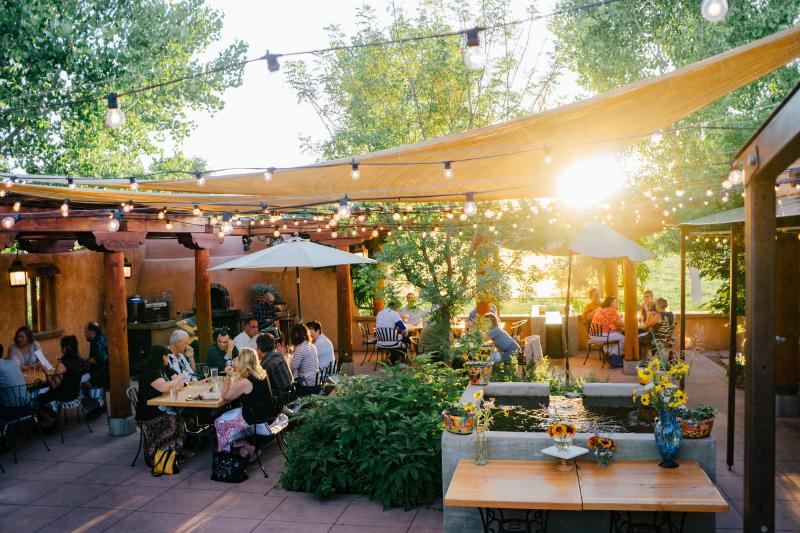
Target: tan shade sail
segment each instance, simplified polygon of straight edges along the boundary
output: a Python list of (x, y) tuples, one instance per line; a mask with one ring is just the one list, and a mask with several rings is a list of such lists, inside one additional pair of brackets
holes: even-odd
[[(352, 198), (376, 200), (402, 198), (462, 200), (466, 192), (476, 192), (478, 200), (523, 198), (553, 196), (558, 173), (565, 165), (604, 149), (618, 149), (658, 130), (670, 127), (673, 123), (800, 56), (800, 25), (660, 76), (648, 79), (595, 97), (541, 113), (494, 125), (398, 148), (357, 156), (361, 178), (355, 182), (351, 177), (350, 159), (334, 161), (307, 168), (275, 171), (272, 181), (266, 183), (261, 172), (223, 177), (211, 177), (201, 189), (194, 179), (141, 183), (142, 189), (205, 193), (238, 193), (251, 194), (277, 205), (332, 201), (348, 195)], [(443, 179), (443, 161), (452, 161), (453, 179)], [(544, 164), (545, 150), (549, 151), (553, 162)], [(400, 162), (403, 166), (383, 165)]]
[(587, 257), (603, 259), (616, 259), (627, 258), (634, 262), (644, 261), (653, 258), (655, 254), (603, 224), (592, 224), (587, 227), (565, 242), (551, 245), (544, 253), (551, 255), (581, 255)]

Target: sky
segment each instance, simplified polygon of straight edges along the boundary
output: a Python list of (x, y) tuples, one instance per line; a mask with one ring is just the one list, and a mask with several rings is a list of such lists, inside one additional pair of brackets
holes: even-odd
[[(207, 162), (209, 169), (240, 167), (278, 167), (304, 164), (315, 161), (315, 155), (302, 152), (299, 136), (307, 136), (317, 140), (325, 138), (326, 131), (311, 107), (297, 102), (294, 91), (286, 83), (282, 72), (269, 73), (262, 61), (246, 66), (242, 86), (224, 92), (225, 108), (213, 116), (204, 112), (191, 113), (190, 118), (198, 125), (181, 148), (186, 155), (203, 157)], [(230, 0), (208, 0), (208, 5), (224, 13), (224, 25), (218, 47), (207, 50), (209, 55), (239, 38), (250, 46), (247, 57), (258, 57), (268, 49), (275, 53), (327, 47), (328, 41), (324, 27), (336, 23), (348, 35), (355, 33), (354, 12), (365, 0), (300, 0), (284, 1)], [(368, 2), (387, 23), (390, 0), (372, 0)], [(396, 7), (414, 11), (418, 5), (418, 0), (395, 0)], [(536, 39), (546, 39), (548, 34), (544, 22), (537, 22)], [(512, 1), (513, 10), (522, 17), (528, 1)], [(541, 12), (549, 11), (556, 0), (546, 0), (537, 3)]]

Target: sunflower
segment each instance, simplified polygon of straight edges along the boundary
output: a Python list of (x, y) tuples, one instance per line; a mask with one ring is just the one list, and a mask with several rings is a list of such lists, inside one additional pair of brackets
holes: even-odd
[(504, 407), (502, 410), (504, 415), (507, 416), (509, 416), (510, 412), (510, 409), (508, 407)]
[(637, 369), (637, 373), (639, 380), (641, 384), (649, 384), (653, 377), (653, 373), (651, 369), (647, 367), (641, 367)]
[(650, 393), (646, 393), (640, 397), (640, 400), (643, 406), (648, 406), (650, 402)]
[(566, 432), (567, 436), (574, 436), (576, 432), (576, 428), (574, 424), (568, 424), (564, 427), (566, 427)]
[(608, 449), (612, 449), (615, 447), (615, 443), (613, 439), (607, 438), (603, 438), (599, 439), (599, 444), (604, 448)]
[(466, 413), (468, 413), (472, 412), (475, 408), (476, 407), (475, 404), (471, 403), (465, 404), (463, 408)]
[(480, 389), (473, 394), (473, 398), (477, 400), (483, 399), (484, 393), (483, 389)]
[(594, 448), (599, 444), (600, 440), (600, 438), (596, 436), (593, 436), (589, 438), (588, 443), (589, 448)]
[(654, 358), (649, 361), (648, 366), (651, 371), (655, 373), (661, 369), (661, 363), (659, 359), (658, 358)]
[(677, 388), (673, 396), (673, 401), (669, 403), (669, 407), (673, 408), (685, 405), (687, 400), (687, 396), (685, 392)]
[(664, 385), (670, 385), (670, 379), (668, 375), (664, 374), (659, 374), (657, 378), (659, 384)]
[(564, 423), (559, 422), (549, 427), (549, 433), (551, 437), (561, 438), (565, 436), (567, 432), (567, 428)]

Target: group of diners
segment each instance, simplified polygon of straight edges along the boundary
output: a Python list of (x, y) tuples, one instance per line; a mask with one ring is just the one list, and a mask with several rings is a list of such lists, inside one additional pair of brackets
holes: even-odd
[[(589, 291), (590, 302), (585, 305), (581, 314), (581, 319), (586, 323), (590, 333), (590, 339), (610, 342), (608, 349), (610, 355), (621, 355), (624, 351), (626, 339), (625, 327), (622, 315), (618, 312), (618, 300), (616, 296), (606, 296), (601, 302), (599, 289), (594, 288)], [(637, 334), (640, 352), (644, 353), (652, 349), (670, 347), (675, 323), (675, 316), (669, 309), (669, 302), (664, 297), (654, 298), (652, 290), (644, 290), (643, 295), (643, 300), (637, 311)]]
[[(322, 369), (335, 367), (333, 346), (318, 321), (294, 324), (289, 331), (289, 347), (285, 345), (271, 333), (260, 333), (258, 319), (252, 318), (245, 323), (242, 331), (232, 339), (229, 329), (215, 331), (214, 343), (209, 347), (206, 365), (225, 377), (220, 396), (231, 407), (214, 418), (218, 451), (237, 452), (246, 457), (252, 457), (253, 449), (245, 438), (255, 433), (269, 436), (269, 425), (281, 412), (292, 391), (316, 391)], [(176, 329), (171, 335), (168, 347), (159, 345), (151, 347), (139, 379), (137, 417), (143, 431), (145, 458), (150, 465), (158, 449), (173, 449), (177, 451), (179, 463), (193, 455), (184, 445), (186, 426), (197, 419), (197, 413), (189, 410), (162, 406), (156, 407), (147, 405), (147, 401), (203, 379), (187, 331)]]
[[(0, 406), (17, 408), (21, 405), (6, 405), (10, 403), (34, 403), (38, 411), (39, 427), (45, 430), (55, 430), (59, 421), (56, 407), (59, 402), (69, 402), (79, 398), (82, 385), (86, 389), (107, 389), (108, 371), (107, 340), (98, 322), (89, 322), (83, 334), (90, 347), (88, 359), (81, 356), (77, 337), (73, 335), (62, 336), (60, 340), (60, 354), (55, 365), (52, 364), (28, 326), (17, 328), (13, 343), (7, 352), (7, 357), (3, 357), (4, 349), (0, 344), (0, 392)], [(102, 406), (96, 402), (86, 402), (94, 404), (88, 414), (92, 418), (102, 413)], [(32, 378), (26, 381), (26, 374)], [(84, 379), (87, 374), (89, 379)]]

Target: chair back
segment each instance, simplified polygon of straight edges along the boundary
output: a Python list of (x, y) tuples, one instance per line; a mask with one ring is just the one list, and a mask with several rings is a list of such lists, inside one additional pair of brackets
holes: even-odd
[(358, 322), (358, 325), (361, 337), (365, 340), (368, 340), (370, 336), (369, 331), (368, 325), (364, 322)]
[(590, 337), (606, 337), (607, 335), (602, 330), (602, 326), (598, 323), (590, 323), (588, 332)]
[(667, 349), (671, 347), (675, 326), (674, 321), (672, 324), (662, 321), (662, 324), (652, 331), (656, 341), (662, 349)]
[(135, 418), (137, 417), (138, 397), (138, 390), (136, 386), (131, 386), (126, 389), (125, 394), (129, 401), (134, 417)]
[(19, 385), (17, 386), (9, 386), (0, 388), (0, 406), (8, 408), (22, 408), (29, 407), (32, 402), (32, 396), (28, 390), (26, 385)]
[(527, 320), (522, 320), (511, 324), (510, 329), (511, 336), (514, 340), (519, 341), (521, 337), (521, 332), (523, 327), (527, 322)]
[(383, 327), (381, 328), (376, 328), (376, 337), (379, 347), (395, 347), (400, 345), (401, 338), (396, 329), (392, 328)]

